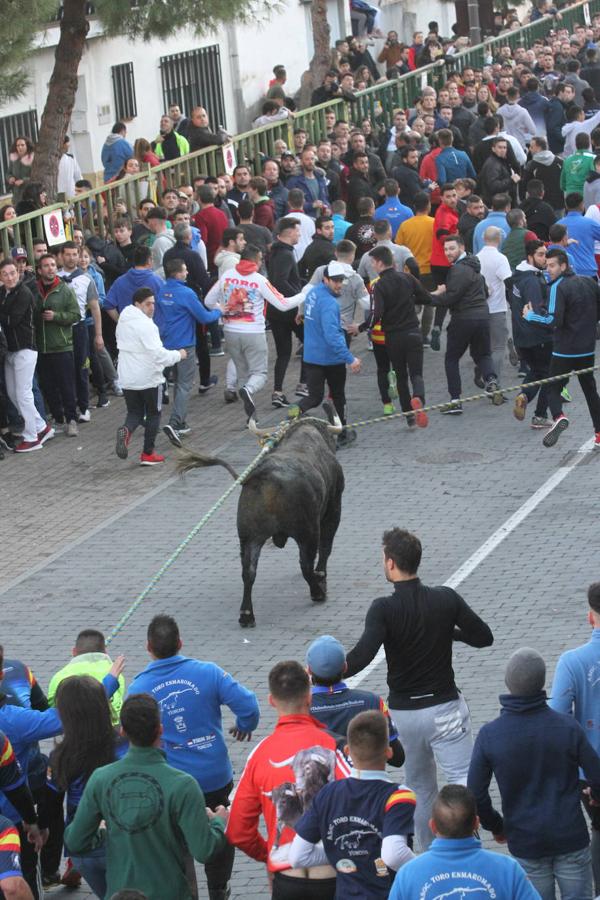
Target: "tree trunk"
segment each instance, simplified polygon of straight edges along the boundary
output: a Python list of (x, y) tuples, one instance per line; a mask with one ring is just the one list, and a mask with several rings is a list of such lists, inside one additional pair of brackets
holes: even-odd
[(325, 73), (330, 67), (330, 28), (327, 17), (327, 0), (312, 0), (311, 9), (311, 20), (314, 48), (314, 54), (308, 69), (302, 74), (300, 94), (300, 108), (305, 108), (309, 106), (312, 91), (321, 86)]
[(86, 0), (63, 0), (63, 14), (60, 24), (60, 38), (56, 49), (54, 69), (50, 80), (47, 98), (42, 118), (31, 176), (32, 180), (42, 182), (48, 192), (50, 202), (55, 197), (59, 162), (62, 152), (63, 141), (71, 118), (78, 84), (77, 73), (82, 56), (89, 27), (85, 14)]

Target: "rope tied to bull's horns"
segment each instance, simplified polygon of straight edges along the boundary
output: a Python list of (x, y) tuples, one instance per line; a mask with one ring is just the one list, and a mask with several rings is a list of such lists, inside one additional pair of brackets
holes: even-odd
[[(121, 632), (135, 612), (200, 531), (220, 509), (236, 488), (246, 480), (266, 455), (276, 447), (295, 420), (286, 419), (274, 427), (273, 434), (262, 439), (263, 446), (257, 455), (210, 508), (177, 547), (135, 599), (125, 613), (112, 629), (106, 640), (107, 646)], [(501, 389), (493, 393), (507, 393), (517, 391), (522, 391), (524, 387), (536, 387), (599, 370), (600, 364), (587, 368)], [(391, 421), (398, 418), (414, 415), (414, 411), (401, 411), (390, 415), (376, 417), (351, 423), (345, 427), (354, 428)], [(460, 399), (461, 404), (483, 399), (489, 399), (494, 395), (489, 392), (483, 392)], [(446, 402), (425, 406), (422, 411), (431, 412), (450, 408), (453, 403)], [(304, 417), (305, 421), (317, 417)]]

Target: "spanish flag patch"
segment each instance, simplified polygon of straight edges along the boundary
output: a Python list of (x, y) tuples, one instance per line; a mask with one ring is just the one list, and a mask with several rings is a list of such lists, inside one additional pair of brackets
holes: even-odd
[(400, 789), (393, 792), (388, 798), (385, 805), (385, 812), (387, 812), (394, 806), (399, 803), (408, 803), (416, 806), (416, 796), (414, 792), (408, 789)]
[(14, 762), (15, 760), (13, 749), (11, 744), (7, 737), (5, 738), (4, 743), (0, 752), (0, 766), (6, 766)]
[(8, 852), (19, 853), (21, 848), (19, 835), (17, 829), (12, 827), (0, 832), (0, 852)]

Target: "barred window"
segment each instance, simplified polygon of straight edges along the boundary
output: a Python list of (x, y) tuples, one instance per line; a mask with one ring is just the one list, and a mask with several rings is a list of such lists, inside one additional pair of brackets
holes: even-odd
[(214, 130), (220, 125), (226, 127), (220, 56), (220, 50), (218, 45), (211, 46), (162, 57), (160, 61), (164, 107), (166, 112), (171, 104), (178, 104), (185, 115), (189, 115), (193, 107), (200, 105), (207, 109), (211, 126)]
[(38, 130), (37, 109), (32, 109), (24, 112), (0, 118), (0, 189), (4, 194), (11, 193), (11, 187), (7, 183), (10, 147), (18, 136), (24, 136), (30, 138), (33, 144), (36, 144), (38, 137)]
[(115, 110), (115, 119), (119, 121), (132, 119), (137, 116), (137, 109), (135, 85), (134, 71), (132, 62), (111, 67), (112, 75)]

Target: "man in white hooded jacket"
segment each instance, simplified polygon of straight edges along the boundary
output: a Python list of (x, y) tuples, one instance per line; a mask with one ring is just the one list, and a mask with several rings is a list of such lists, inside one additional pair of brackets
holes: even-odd
[(186, 357), (186, 349), (166, 350), (162, 344), (158, 329), (152, 318), (155, 306), (155, 296), (150, 288), (141, 288), (134, 293), (132, 305), (126, 307), (120, 315), (116, 330), (117, 347), (119, 351), (118, 368), (119, 381), (123, 389), (127, 410), (125, 424), (117, 429), (116, 452), (120, 459), (127, 459), (129, 445), (133, 432), (145, 419), (143, 452), (140, 457), (140, 465), (151, 466), (164, 462), (164, 456), (156, 453), (154, 448), (156, 436), (160, 427), (163, 375), (164, 368), (174, 365)]

